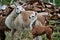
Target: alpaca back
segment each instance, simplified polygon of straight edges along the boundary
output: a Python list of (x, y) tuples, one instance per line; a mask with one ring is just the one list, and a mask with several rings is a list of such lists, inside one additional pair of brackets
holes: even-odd
[[(32, 20), (28, 18), (30, 17), (29, 16), (34, 12), (30, 11), (25, 11), (23, 12), (17, 16), (14, 22), (15, 27), (16, 29), (25, 28), (30, 28), (28, 26)], [(16, 28), (16, 26), (17, 26), (17, 27)]]
[(48, 12), (42, 12), (39, 14), (44, 15), (48, 15)]
[(45, 17), (43, 16), (39, 13), (37, 13), (37, 18), (36, 25), (41, 25), (39, 26), (45, 25)]

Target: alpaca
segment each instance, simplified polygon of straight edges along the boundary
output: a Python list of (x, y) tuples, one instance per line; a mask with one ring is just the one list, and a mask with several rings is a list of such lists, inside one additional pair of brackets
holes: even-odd
[(35, 37), (40, 36), (44, 34), (46, 34), (46, 35), (49, 40), (53, 40), (52, 39), (53, 27), (50, 25), (46, 25), (48, 26), (42, 25), (42, 26), (37, 24), (41, 23), (36, 21), (39, 21), (37, 20), (38, 16), (35, 20), (30, 23), (31, 31), (32, 29), (32, 34), (34, 39), (32, 40), (36, 40)]
[[(22, 8), (24, 7), (20, 7), (23, 5), (14, 5), (15, 8), (13, 10), (10, 14), (10, 15), (7, 16), (6, 20), (5, 19), (5, 24), (10, 24), (10, 23), (10, 21), (15, 21), (13, 19), (15, 19), (19, 14), (20, 13), (22, 12), (20, 11), (26, 11)], [(6, 25), (9, 27), (11, 25)], [(11, 7), (13, 7), (12, 4)], [(12, 17), (13, 15), (13, 18), (10, 17)], [(10, 18), (12, 19), (10, 19), (8, 18)], [(6, 21), (9, 21), (9, 22), (8, 22)], [(10, 20), (8, 20), (7, 19), (8, 19)]]
[(46, 12), (43, 12), (43, 13), (39, 14), (41, 13), (37, 13), (37, 20), (38, 24), (37, 22), (36, 25), (40, 25), (41, 26), (46, 25), (47, 21), (48, 21), (46, 17), (48, 16), (44, 15), (40, 15), (44, 13)]
[[(37, 18), (36, 25), (42, 26), (42, 27), (46, 25), (49, 25), (49, 21), (47, 17), (48, 13), (45, 12), (47, 14), (44, 15), (44, 12), (40, 14), (40, 13), (37, 13)], [(42, 16), (41, 14), (42, 14), (43, 14)], [(37, 38), (36, 37), (36, 39), (37, 39)]]
[[(12, 20), (14, 19), (18, 16), (21, 11), (26, 11), (21, 7), (19, 7), (24, 5), (12, 5), (10, 6), (14, 8), (12, 12), (11, 11), (10, 15), (8, 15), (5, 21), (5, 25), (10, 29), (11, 29), (12, 32), (13, 30), (9, 27), (11, 26), (11, 22), (15, 20)], [(14, 38), (12, 36), (11, 38), (11, 40)], [(13, 35), (12, 34), (14, 33), (10, 32), (12, 33), (11, 36)], [(18, 10), (18, 11), (17, 12), (17, 10)], [(18, 14), (18, 12), (19, 12), (19, 13)], [(12, 17), (13, 17), (14, 18), (12, 18)], [(11, 19), (10, 20), (10, 18), (11, 18)]]
[[(44, 26), (46, 23), (45, 24), (46, 20), (46, 19), (44, 15), (48, 15), (48, 12), (42, 12), (37, 14), (38, 19), (36, 20), (39, 20)], [(27, 9), (27, 8), (26, 7), (26, 9)]]
[(30, 23), (30, 26), (32, 29), (31, 28), (33, 37), (34, 38), (38, 36), (42, 36), (40, 35), (46, 34), (47, 38), (50, 40), (52, 40), (52, 36), (53, 30), (54, 30), (52, 25), (43, 26), (37, 25), (36, 24), (37, 19), (36, 21), (37, 17), (33, 22)]
[[(42, 8), (42, 11), (45, 11), (45, 12), (40, 12), (40, 10), (39, 9), (41, 8), (37, 9), (37, 5), (36, 8), (32, 8), (32, 7), (35, 7), (33, 5), (27, 4), (26, 6), (24, 6), (25, 10), (32, 10), (32, 11), (35, 11), (35, 9), (36, 9), (36, 11), (38, 12), (38, 16), (37, 17), (39, 18), (37, 20), (39, 19), (40, 22), (42, 23), (43, 25), (46, 25), (47, 22), (48, 22), (48, 19), (47, 16), (49, 16), (49, 18), (53, 15), (50, 14), (50, 10), (48, 8)], [(33, 9), (34, 9), (34, 10)], [(38, 11), (39, 10), (39, 11)]]
[(46, 34), (46, 36), (49, 40), (53, 40), (52, 39), (53, 27), (50, 25), (42, 27), (38, 26), (40, 25), (36, 25), (34, 26), (33, 26), (32, 30), (33, 38), (38, 37), (36, 36), (40, 36)]
[[(14, 29), (18, 29), (18, 27), (16, 28), (17, 25), (20, 24), (20, 26), (23, 24), (24, 27), (23, 28), (26, 26), (29, 25), (30, 22), (29, 21), (27, 21), (28, 19), (27, 16), (32, 13), (35, 13), (30, 11), (30, 12), (25, 12), (22, 14), (24, 16), (23, 18), (23, 22), (21, 21), (21, 18), (19, 16), (20, 14), (17, 16), (17, 14), (14, 14), (15, 12), (13, 11), (6, 19), (5, 23), (7, 25), (7, 27), (11, 29), (11, 35), (12, 37), (11, 37), (11, 40), (13, 40)], [(40, 15), (39, 16), (37, 15), (39, 21), (37, 21), (40, 22), (39, 24), (42, 25), (43, 23), (45, 23), (45, 19), (44, 19), (45, 18)], [(17, 13), (21, 13), (22, 11), (25, 11), (24, 8), (22, 8), (22, 6), (17, 6), (17, 9), (16, 10)], [(42, 24), (41, 23), (40, 21), (42, 21)], [(29, 13), (29, 14), (26, 14), (26, 13)], [(42, 20), (41, 20), (41, 17), (42, 17)], [(19, 18), (20, 20), (18, 21)], [(17, 18), (15, 18), (17, 16)], [(20, 23), (19, 21), (21, 21)], [(13, 17), (13, 16), (15, 16)], [(12, 18), (10, 19), (10, 18)], [(13, 21), (15, 21), (13, 22)], [(27, 22), (25, 23), (25, 22)], [(15, 26), (13, 27), (13, 26)], [(22, 10), (23, 9), (23, 10)], [(12, 14), (13, 14), (13, 15)], [(26, 15), (25, 14), (26, 14)], [(12, 16), (11, 15), (12, 15)], [(26, 17), (25, 16), (26, 16)], [(24, 17), (25, 17), (25, 18)], [(27, 18), (27, 19), (26, 19)], [(43, 20), (44, 19), (44, 20)], [(13, 29), (14, 28), (14, 29)], [(20, 33), (21, 34), (21, 33)], [(21, 38), (20, 39), (21, 39)]]
[[(21, 37), (21, 34), (23, 30), (23, 28), (26, 28), (29, 25), (30, 21), (32, 21), (34, 18), (35, 17), (35, 12), (32, 11), (25, 11), (25, 12), (23, 12), (23, 13), (18, 15), (17, 18), (13, 21), (13, 25), (11, 26), (12, 29), (16, 29), (18, 31), (19, 35)], [(21, 38), (20, 39), (21, 40)], [(31, 19), (32, 19), (32, 20)], [(13, 26), (14, 26), (14, 27)]]
[[(14, 8), (14, 9), (8, 17), (6, 18), (5, 23), (7, 27), (11, 29), (11, 34), (12, 32), (11, 36), (11, 40), (13, 40), (14, 29), (16, 29), (17, 30), (19, 35), (17, 36), (20, 36), (20, 38), (17, 39), (20, 40), (18, 39), (22, 40), (21, 39), (21, 34), (23, 29), (24, 28), (29, 25), (30, 21), (34, 20), (36, 16), (36, 13), (33, 11), (25, 11), (23, 10), (22, 12), (22, 8), (20, 11), (19, 7), (20, 9), (20, 6), (17, 6), (17, 8)], [(18, 10), (18, 11), (17, 12), (17, 10)], [(19, 13), (20, 13), (20, 14), (19, 15)]]

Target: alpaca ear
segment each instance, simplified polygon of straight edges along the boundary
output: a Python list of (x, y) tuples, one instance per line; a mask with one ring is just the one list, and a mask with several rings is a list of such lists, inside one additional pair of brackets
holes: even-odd
[(16, 8), (18, 4), (15, 2), (14, 3), (14, 4)]
[(25, 6), (27, 4), (25, 3), (22, 5), (20, 6)]
[(37, 15), (37, 12), (35, 12), (35, 15)]

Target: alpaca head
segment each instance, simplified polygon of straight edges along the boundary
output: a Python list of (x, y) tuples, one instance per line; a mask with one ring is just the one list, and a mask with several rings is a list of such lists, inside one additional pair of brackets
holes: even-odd
[(26, 4), (20, 5), (16, 3), (12, 5), (9, 6), (16, 9), (16, 13), (22, 13), (20, 12), (24, 11), (26, 10), (22, 7)]
[(32, 30), (32, 26), (33, 24), (37, 19), (37, 13), (36, 12), (32, 12), (34, 13), (30, 15), (29, 18), (31, 21), (29, 25), (30, 25), (30, 29)]
[(34, 20), (37, 16), (36, 17), (37, 13), (35, 12), (33, 12), (29, 17), (29, 19)]
[(21, 5), (17, 4), (16, 5), (16, 12), (18, 13), (22, 13), (20, 12), (24, 11), (26, 10), (22, 7), (27, 4), (25, 3)]
[(17, 13), (21, 13), (22, 11), (26, 11), (25, 10), (22, 6), (18, 5), (17, 7), (16, 5), (16, 11)]
[(33, 22), (34, 23), (37, 19), (37, 12), (31, 11), (27, 11), (29, 12), (27, 18), (28, 16), (29, 24), (29, 28), (32, 29)]

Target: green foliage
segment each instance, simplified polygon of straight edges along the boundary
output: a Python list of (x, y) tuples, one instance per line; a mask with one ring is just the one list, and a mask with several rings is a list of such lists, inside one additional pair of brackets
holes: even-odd
[[(9, 4), (11, 0), (2, 0), (2, 4)], [(60, 0), (55, 0), (56, 2), (56, 6), (60, 6)], [(47, 2), (49, 0), (43, 0)], [(52, 2), (53, 0), (50, 1)], [(15, 1), (17, 0), (13, 0)]]
[[(12, 0), (2, 0), (2, 4), (9, 4), (11, 1)], [(16, 1), (18, 0), (13, 0)]]
[(2, 4), (7, 4), (11, 1), (8, 0), (2, 0)]
[(56, 5), (59, 6), (60, 6), (60, 0), (56, 0)]
[[(60, 0), (55, 0), (56, 4), (56, 6), (60, 6)], [(53, 3), (53, 0), (50, 1)]]

